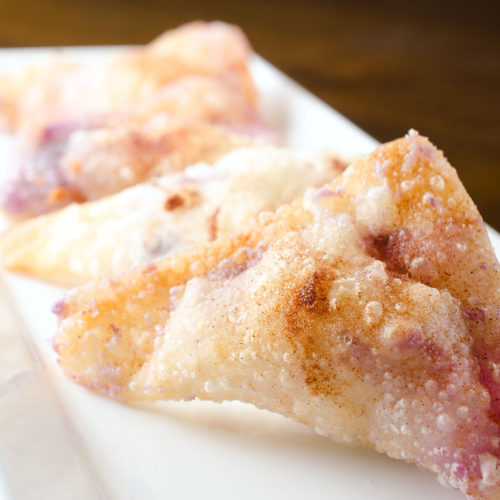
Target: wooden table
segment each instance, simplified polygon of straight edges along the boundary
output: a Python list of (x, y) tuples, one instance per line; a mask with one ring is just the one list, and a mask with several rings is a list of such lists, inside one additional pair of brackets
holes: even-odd
[(154, 0), (73, 0), (0, 0), (0, 46), (145, 43), (164, 30), (194, 19), (220, 19), (241, 25), (253, 43), (255, 50), (382, 142), (403, 135), (411, 126), (430, 138), (446, 152), (487, 222), (500, 230), (500, 35), (500, 10), (497, 2), (474, 1), (464, 8), (458, 6), (461, 2), (423, 1), (417, 2), (297, 0), (274, 2), (270, 0), (170, 1)]

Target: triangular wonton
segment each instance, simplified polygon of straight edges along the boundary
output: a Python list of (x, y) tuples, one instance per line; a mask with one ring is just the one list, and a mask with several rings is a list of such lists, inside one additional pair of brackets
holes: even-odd
[(303, 200), (277, 210), (247, 232), (156, 263), (115, 280), (102, 280), (71, 292), (54, 308), (62, 320), (55, 342), (61, 366), (70, 377), (85, 386), (126, 401), (202, 398), (217, 401), (239, 399), (299, 420), (334, 439), (374, 446), (378, 450), (436, 472), (442, 480), (473, 498), (500, 498), (499, 367), (499, 269), (481, 216), (441, 152), (412, 130), (407, 137), (383, 146), (348, 169), (328, 186), (307, 192)]
[(81, 284), (93, 278), (113, 276), (166, 255), (184, 250), (196, 244), (211, 241), (234, 233), (251, 224), (261, 211), (270, 211), (303, 195), (308, 188), (320, 186), (338, 176), (348, 164), (336, 153), (313, 153), (267, 147), (242, 149), (224, 156), (215, 165), (199, 164), (180, 173), (159, 177), (97, 201), (72, 205), (53, 213), (22, 222), (9, 229), (0, 239), (0, 250), (4, 266), (10, 270), (25, 272), (42, 278), (67, 284)]

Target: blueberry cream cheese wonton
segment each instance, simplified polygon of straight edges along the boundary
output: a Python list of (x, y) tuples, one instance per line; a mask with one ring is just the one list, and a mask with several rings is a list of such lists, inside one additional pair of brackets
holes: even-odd
[(441, 482), (461, 491), (470, 499), (500, 499), (500, 420), (498, 364), (500, 360), (499, 269), (481, 216), (442, 153), (412, 130), (405, 138), (383, 145), (322, 188), (309, 190), (301, 200), (266, 214), (248, 230), (155, 262), (111, 280), (99, 280), (70, 292), (54, 307), (61, 321), (54, 343), (62, 369), (77, 383), (123, 401), (189, 400), (195, 397), (214, 401), (241, 400), (295, 419), (338, 441), (362, 444), (437, 473)]
[(286, 149), (268, 147), (239, 149), (222, 157), (213, 165), (204, 163), (189, 167), (182, 172), (158, 177), (131, 187), (116, 194), (93, 202), (73, 204), (58, 211), (20, 222), (0, 237), (0, 252), (4, 266), (10, 270), (22, 272), (41, 278), (66, 284), (80, 284), (97, 277), (115, 276), (136, 266), (143, 265), (172, 253), (183, 251), (199, 243), (208, 242), (231, 234), (253, 223), (260, 212), (270, 211), (303, 195), (308, 188), (317, 187), (332, 180), (345, 169), (349, 160), (346, 156), (331, 152), (294, 151)]
[(223, 154), (239, 147), (276, 142), (276, 136), (263, 122), (258, 111), (258, 97), (248, 66), (251, 48), (240, 28), (220, 22), (195, 22), (167, 32), (146, 46), (128, 49), (110, 59), (85, 63), (69, 60), (59, 53), (43, 64), (0, 75), (0, 128), (15, 135), (18, 143), (18, 156), (7, 182), (0, 188), (0, 208), (14, 220), (52, 211), (70, 203), (98, 199), (155, 176), (173, 172), (199, 161), (214, 162)]

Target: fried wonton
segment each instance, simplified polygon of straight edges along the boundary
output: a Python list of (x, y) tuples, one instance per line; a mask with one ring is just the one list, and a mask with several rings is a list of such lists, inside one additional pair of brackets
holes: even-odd
[(238, 27), (219, 22), (194, 22), (166, 32), (145, 47), (133, 48), (109, 60), (84, 63), (69, 60), (56, 52), (50, 61), (31, 67), (0, 75), (0, 121), (6, 130), (15, 131), (36, 142), (50, 124), (81, 121), (86, 117), (122, 109), (154, 95), (158, 90), (187, 76), (199, 75), (220, 78), (229, 78), (241, 87), (241, 95), (250, 102), (255, 102), (256, 94), (247, 66), (251, 48), (245, 36)]
[(276, 137), (260, 118), (256, 92), (247, 67), (251, 48), (238, 27), (217, 23), (193, 23), (166, 33), (147, 47), (130, 50), (110, 61), (92, 64), (70, 63), (55, 57), (55, 63), (0, 77), (0, 113), (12, 131), (17, 132), (18, 159), (8, 171), (7, 182), (0, 188), (0, 207), (15, 220), (52, 211), (70, 203), (96, 199), (111, 194), (156, 175), (172, 172), (199, 161), (213, 162), (222, 154), (241, 146), (276, 143)]
[(4, 234), (0, 241), (3, 262), (6, 268), (65, 283), (80, 284), (97, 277), (113, 276), (171, 253), (181, 251), (195, 244), (211, 241), (231, 234), (251, 225), (261, 211), (270, 211), (303, 195), (308, 188), (325, 184), (341, 173), (347, 165), (345, 157), (334, 153), (309, 153), (269, 147), (242, 149), (224, 156), (214, 165), (201, 164), (190, 167), (181, 173), (159, 177), (98, 201), (72, 205), (54, 213), (34, 218), (16, 225)]
[(201, 161), (213, 163), (222, 155), (238, 148), (269, 144), (267, 137), (233, 130), (217, 125), (204, 122), (175, 119), (166, 115), (154, 115), (149, 120), (139, 123), (125, 123), (101, 128), (79, 129), (60, 139), (55, 139), (28, 158), (18, 171), (0, 189), (0, 207), (15, 221), (53, 211), (74, 202), (80, 203), (89, 200), (95, 200), (114, 193), (150, 178), (182, 170), (187, 166)]
[(412, 130), (407, 137), (382, 146), (350, 167), (328, 186), (307, 191), (303, 200), (278, 209), (274, 215), (266, 214), (250, 230), (163, 260), (115, 279), (97, 281), (68, 293), (54, 308), (61, 320), (54, 344), (63, 370), (77, 383), (125, 401), (188, 400), (194, 397), (218, 401), (238, 399), (304, 422), (335, 440), (372, 446), (377, 450), (435, 472), (441, 480), (474, 499), (492, 499), (500, 497), (499, 317), (500, 293), (499, 268), (482, 218), (442, 153)]

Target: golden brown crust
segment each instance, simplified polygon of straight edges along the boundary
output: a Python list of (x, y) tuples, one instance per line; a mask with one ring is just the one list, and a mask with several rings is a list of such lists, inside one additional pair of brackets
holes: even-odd
[[(493, 498), (498, 490), (500, 415), (496, 400), (500, 387), (494, 371), (498, 364), (497, 352), (484, 346), (499, 340), (498, 296), (500, 282), (497, 264), (481, 218), (446, 159), (425, 139), (412, 131), (406, 138), (384, 145), (323, 188), (308, 191), (302, 200), (280, 208), (273, 214), (266, 214), (246, 233), (222, 239), (184, 254), (155, 262), (155, 266), (129, 273), (114, 281), (102, 280), (71, 292), (57, 308), (62, 322), (55, 343), (61, 365), (68, 375), (88, 387), (125, 400), (152, 401), (160, 399), (239, 399), (300, 420), (337, 440), (362, 443), (439, 473), (440, 479), (474, 498)], [(448, 238), (436, 237), (444, 230)], [(450, 262), (456, 268), (448, 275)]]
[[(427, 157), (418, 156), (412, 168), (400, 168), (412, 151), (414, 139), (402, 139), (381, 147), (375, 153), (351, 166), (345, 174), (329, 185), (325, 194), (319, 193), (315, 210), (349, 214), (356, 222), (368, 254), (381, 259), (396, 272), (439, 288), (448, 289), (464, 303), (468, 302), (464, 292), (481, 294), (491, 303), (496, 303), (498, 276), (498, 266), (480, 215), (441, 153), (435, 150), (426, 139), (418, 137), (417, 146), (429, 151)], [(279, 208), (275, 214), (268, 214), (248, 232), (231, 238), (226, 238), (184, 254), (156, 262), (154, 270), (144, 273), (139, 269), (115, 282), (101, 281), (72, 293), (71, 300), (66, 300), (63, 317), (74, 314), (96, 294), (104, 300), (104, 304), (115, 304), (116, 308), (126, 296), (135, 295), (152, 283), (164, 290), (187, 282), (195, 276), (206, 275), (218, 267), (221, 260), (226, 259), (242, 247), (254, 249), (267, 247), (287, 234), (304, 228), (312, 222), (314, 214), (303, 205), (309, 205), (306, 195), (306, 202), (300, 201)], [(384, 221), (380, 222), (380, 212), (364, 212), (364, 205), (373, 208), (362, 196), (387, 182), (393, 193), (394, 206), (387, 208)], [(437, 223), (440, 230), (443, 220), (458, 230), (462, 230), (460, 242), (468, 247), (466, 254), (449, 250), (449, 240), (437, 238), (433, 232), (419, 233), (426, 223)], [(442, 214), (431, 205), (424, 207), (423, 196), (431, 192), (439, 200), (452, 194), (457, 203)], [(407, 242), (389, 251), (380, 249), (380, 235), (404, 234), (409, 234)], [(304, 283), (291, 303), (314, 304), (312, 285)], [(440, 270), (438, 276), (430, 279), (413, 261), (425, 252), (427, 263)], [(421, 179), (418, 189), (410, 190), (401, 187), (405, 179)], [(448, 263), (438, 254), (445, 250), (456, 270), (449, 277), (446, 271)], [(488, 273), (483, 273), (482, 279), (473, 282), (468, 278), (481, 272), (483, 261), (488, 264)], [(442, 176), (444, 187), (431, 180), (438, 175)], [(169, 300), (155, 294), (152, 300), (156, 303)]]

